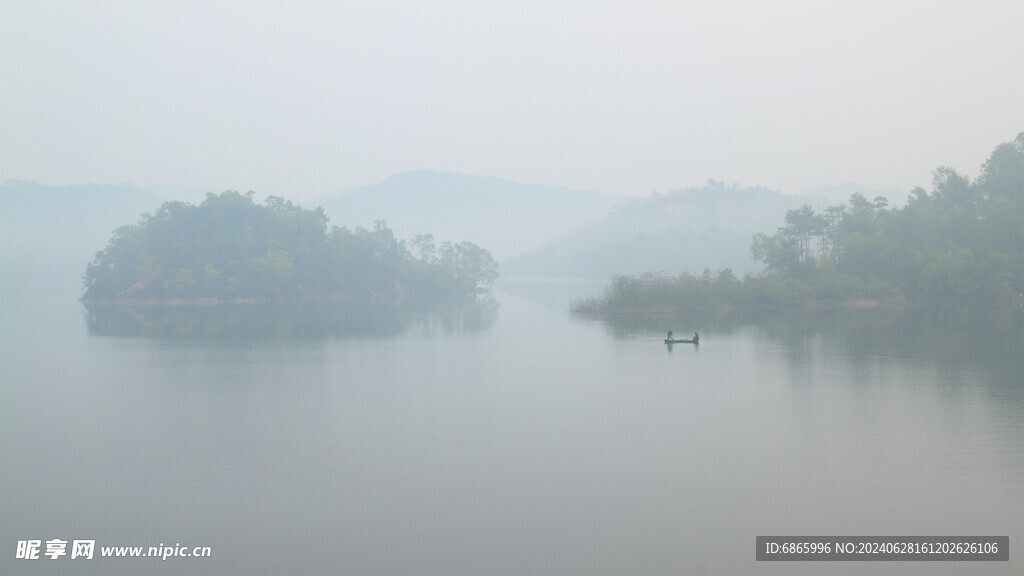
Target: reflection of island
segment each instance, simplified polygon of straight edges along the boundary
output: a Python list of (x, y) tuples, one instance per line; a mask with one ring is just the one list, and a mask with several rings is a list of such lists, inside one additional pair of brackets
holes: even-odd
[(743, 332), (754, 334), (758, 340), (770, 340), (792, 350), (804, 350), (814, 347), (822, 351), (859, 359), (895, 356), (921, 359), (956, 371), (970, 367), (1001, 371), (1019, 383), (1020, 350), (1024, 349), (1024, 311), (1019, 307), (956, 310), (924, 307), (889, 310), (839, 310), (711, 313), (707, 312), (672, 315), (640, 314), (609, 315), (599, 319), (577, 318), (578, 322), (596, 322), (602, 324), (613, 337), (623, 339), (648, 339), (652, 346), (663, 344), (667, 327), (692, 326), (699, 330), (702, 343), (715, 342), (717, 346)]
[(404, 304), (399, 306), (378, 301), (357, 301), (246, 304), (222, 304), (214, 306), (144, 306), (86, 305), (86, 323), (89, 336), (216, 339), (311, 340), (334, 338), (390, 337), (412, 332), (426, 335), (470, 333), (486, 330), (494, 321), (497, 303), (490, 297), (470, 297), (418, 305)]

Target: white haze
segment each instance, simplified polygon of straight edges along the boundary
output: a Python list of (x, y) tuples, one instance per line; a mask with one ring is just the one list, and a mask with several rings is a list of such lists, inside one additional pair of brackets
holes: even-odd
[(378, 182), (397, 172), (424, 169), (461, 172), (618, 195), (641, 195), (701, 184), (710, 178), (794, 192), (853, 181), (872, 187), (928, 187), (932, 169), (945, 163), (973, 176), (990, 151), (1024, 129), (1024, 2), (512, 2), (3, 2), (0, 6), (0, 180), (29, 179), (53, 185), (130, 182), (155, 190), (248, 190), (306, 200)]

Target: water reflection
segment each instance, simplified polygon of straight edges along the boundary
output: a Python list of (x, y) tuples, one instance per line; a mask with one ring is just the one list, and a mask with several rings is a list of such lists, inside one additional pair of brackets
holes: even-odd
[(618, 339), (636, 339), (660, 342), (669, 328), (683, 334), (693, 330), (700, 331), (702, 344), (723, 342), (744, 331), (751, 332), (760, 340), (775, 342), (802, 358), (814, 350), (855, 360), (875, 357), (901, 357), (939, 366), (945, 370), (981, 369), (1000, 376), (999, 380), (1020, 386), (1019, 376), (1024, 372), (1024, 310), (1016, 308), (981, 310), (932, 308), (892, 310), (841, 310), (752, 313), (695, 313), (683, 315), (632, 315), (610, 316), (597, 320), (578, 320), (585, 322), (600, 322), (612, 336)]
[(816, 342), (823, 352), (850, 356), (854, 358), (891, 357), (911, 358), (949, 371), (976, 368), (1010, 377), (1020, 385), (1019, 377), (1023, 366), (1020, 352), (1024, 347), (1024, 315), (1019, 308), (995, 310), (931, 309), (862, 312), (841, 311), (808, 315), (770, 316), (753, 325), (769, 338), (791, 347), (806, 346)]
[(397, 305), (373, 301), (257, 304), (223, 304), (211, 306), (147, 306), (85, 305), (86, 328), (90, 336), (118, 337), (271, 340), (318, 340), (332, 338), (392, 337), (412, 332), (424, 335), (472, 334), (487, 330), (495, 321), (498, 305), (489, 294), (473, 298), (418, 304)]
[[(17, 304), (0, 296), (0, 423), (3, 427), (0, 503), (3, 531), (45, 538), (97, 538), (97, 545), (179, 539), (215, 547), (209, 562), (160, 564), (159, 572), (352, 574), (383, 573), (684, 573), (737, 574), (864, 572), (863, 566), (827, 562), (775, 567), (735, 552), (761, 534), (1008, 534), (1015, 543), (1022, 537), (1019, 502), (1024, 468), (1020, 315), (947, 311), (857, 312), (621, 318), (575, 321), (567, 313), (500, 292), (500, 323), (493, 302), (423, 308), (308, 306), (90, 309), (84, 324), (75, 298)], [(153, 562), (96, 558), (81, 571), (96, 574), (153, 572)], [(952, 564), (944, 573), (1022, 573), (1019, 547), (1007, 563)], [(669, 327), (681, 334), (699, 330), (702, 346), (663, 344)], [(10, 570), (0, 555), (0, 573), (53, 572), (41, 559)], [(875, 573), (920, 573), (916, 566), (873, 563)], [(419, 338), (419, 334), (482, 333), (479, 337)]]
[(598, 321), (616, 338), (656, 337), (663, 339), (666, 329), (672, 329), (679, 333), (700, 332), (703, 340), (719, 339), (744, 330), (754, 329), (762, 335), (785, 344), (793, 344), (812, 339), (852, 346), (867, 352), (883, 352), (889, 350), (918, 353), (938, 359), (948, 359), (951, 351), (971, 349), (978, 346), (1004, 356), (1006, 352), (1019, 351), (1024, 340), (1024, 310), (1017, 308), (986, 310), (928, 308), (893, 310), (840, 310), (750, 313), (694, 313), (682, 315), (618, 315), (602, 317), (598, 320), (577, 319), (584, 322)]
[(598, 280), (547, 278), (506, 278), (502, 277), (495, 286), (503, 292), (540, 304), (549, 310), (556, 310), (560, 312), (567, 310), (572, 302), (600, 295), (606, 284), (604, 279)]
[(673, 347), (678, 345), (686, 349), (691, 349), (695, 352), (699, 351), (699, 343), (682, 343), (678, 344), (672, 343), (666, 343), (666, 348), (669, 353), (673, 352)]
[(701, 340), (706, 341), (708, 334), (729, 335), (757, 321), (760, 316), (752, 313), (730, 313), (697, 312), (682, 314), (632, 314), (610, 315), (594, 319), (579, 315), (573, 315), (574, 320), (581, 322), (600, 322), (614, 338), (627, 339), (657, 337), (663, 341), (667, 331), (671, 330), (682, 337), (696, 332), (701, 334)]

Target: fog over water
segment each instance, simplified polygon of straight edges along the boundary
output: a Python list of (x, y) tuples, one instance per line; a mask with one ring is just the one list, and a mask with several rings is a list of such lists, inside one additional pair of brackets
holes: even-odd
[[(0, 574), (1024, 574), (1024, 264), (1024, 1), (651, 2), (259, 1), (104, 2), (3, 0), (0, 4)], [(1008, 562), (757, 562), (756, 536), (1007, 536)], [(187, 550), (209, 546), (209, 558), (109, 557), (111, 546)], [(70, 558), (76, 540), (95, 541), (94, 559)], [(700, 345), (664, 343), (667, 330), (682, 338), (699, 331)]]
[[(300, 318), (297, 330), (252, 327), (244, 337), (203, 333), (222, 319), (164, 317), (171, 327), (156, 333), (143, 326), (162, 317), (151, 311), (131, 324), (89, 321), (75, 302), (37, 297), (3, 301), (2, 331), (3, 511), (3, 573), (53, 573), (52, 565), (74, 573), (251, 573), (784, 574), (1017, 574), (1022, 566), (1024, 441), (1020, 313), (997, 321), (951, 313), (841, 313), (745, 318), (684, 317), (587, 321), (570, 319), (565, 312), (565, 289), (508, 286), (496, 293), (500, 309), (454, 316), (414, 314), (382, 333), (372, 325), (342, 333), (315, 330), (316, 317)], [(756, 535), (1009, 535), (1009, 563), (758, 563), (753, 560)], [(14, 560), (13, 539), (95, 539), (98, 546), (210, 545), (212, 558)], [(699, 328), (702, 345), (662, 345), (666, 325), (679, 333)]]

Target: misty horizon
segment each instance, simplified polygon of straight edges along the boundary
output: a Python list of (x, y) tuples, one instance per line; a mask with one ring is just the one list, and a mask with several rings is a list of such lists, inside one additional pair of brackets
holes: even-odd
[[(0, 535), (0, 574), (1011, 574), (1024, 574), (1024, 41), (1024, 0), (958, 0), (551, 0), (298, 0), (0, 0)], [(821, 538), (843, 555), (788, 562)], [(866, 538), (878, 548), (844, 554)]]
[[(473, 174), (452, 170), (419, 169), (396, 172), (380, 180), (366, 185), (350, 188), (338, 188), (319, 196), (303, 195), (301, 190), (288, 190), (277, 192), (265, 192), (261, 190), (232, 187), (217, 189), (198, 187), (193, 188), (176, 186), (146, 186), (130, 181), (88, 181), (69, 183), (55, 183), (34, 178), (12, 178), (0, 181), (0, 186), (8, 185), (29, 184), (55, 189), (66, 189), (84, 186), (112, 187), (139, 191), (164, 201), (201, 202), (207, 195), (230, 191), (245, 193), (252, 192), (260, 199), (271, 196), (284, 198), (312, 209), (320, 202), (372, 190), (398, 179), (419, 175), (465, 178), (515, 185), (555, 189), (572, 193), (586, 193), (603, 197), (614, 203), (624, 203), (678, 193), (719, 182), (729, 187), (745, 187), (747, 183), (715, 178), (710, 178), (702, 182), (684, 186), (674, 186), (664, 190), (653, 190), (640, 194), (619, 195), (563, 186), (556, 186), (541, 182), (525, 182), (499, 176)], [(863, 191), (867, 193), (902, 199), (912, 191), (893, 187), (870, 187), (853, 180), (845, 182), (828, 183), (817, 187), (793, 191), (769, 186), (749, 185), (792, 197), (822, 195), (819, 197), (842, 200), (851, 191)], [(970, 176), (971, 172), (954, 167), (961, 173)], [(928, 183), (923, 181), (914, 187), (926, 187)]]
[(1024, 10), (1020, 2), (926, 3), (832, 3), (816, 5), (789, 3), (491, 3), (469, 6), (452, 3), (301, 4), (259, 3), (238, 12), (230, 3), (6, 3), (0, 24), (0, 128), (0, 180), (32, 180), (55, 186), (126, 181), (167, 196), (238, 189), (304, 201), (373, 185), (395, 174), (421, 170), (464, 173), (629, 198), (697, 186), (713, 179), (795, 193), (854, 181), (868, 188), (909, 190), (927, 184), (935, 166), (948, 165), (971, 174), (995, 143), (1011, 140), (1024, 123), (1024, 76), (1011, 73), (1024, 54), (1019, 32)]

